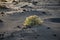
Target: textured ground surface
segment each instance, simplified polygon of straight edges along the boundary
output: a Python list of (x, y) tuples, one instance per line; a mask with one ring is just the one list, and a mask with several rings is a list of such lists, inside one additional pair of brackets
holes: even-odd
[[(40, 6), (34, 6), (34, 5), (32, 5), (31, 3), (20, 3), (16, 5), (14, 5), (9, 3), (5, 5), (9, 5), (9, 7), (10, 9), (0, 9), (0, 12), (3, 11), (5, 12), (5, 14), (3, 14), (3, 17), (2, 14), (0, 14), (0, 19), (3, 20), (3, 23), (0, 22), (0, 34), (5, 34), (4, 36), (6, 37), (1, 39), (0, 40), (59, 40), (60, 39), (60, 9), (57, 9), (58, 7), (54, 9), (52, 8), (50, 9), (49, 8), (40, 8)], [(42, 25), (35, 26), (31, 28), (28, 28), (28, 29), (21, 29), (21, 28), (19, 28), (17, 26), (19, 26), (22, 27), (22, 25), (26, 17), (30, 16), (30, 15), (37, 15), (40, 17), (44, 20), (44, 23)], [(27, 7), (26, 8), (21, 8), (21, 6), (24, 6), (24, 5), (29, 5), (30, 7), (27, 8)], [(26, 9), (27, 11), (23, 12), (23, 9)], [(59, 19), (56, 19), (56, 18), (59, 18)], [(23, 5), (20, 5), (23, 4)], [(30, 4), (30, 5), (29, 4)], [(32, 8), (31, 8), (32, 7)], [(51, 19), (52, 18), (52, 19)], [(55, 18), (55, 19), (54, 18)], [(54, 19), (54, 20), (53, 20)], [(55, 21), (54, 21), (55, 20)], [(55, 35), (56, 34), (56, 35)]]

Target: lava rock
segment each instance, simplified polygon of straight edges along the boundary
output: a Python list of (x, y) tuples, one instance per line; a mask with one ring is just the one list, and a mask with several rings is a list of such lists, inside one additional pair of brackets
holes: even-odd
[(45, 15), (46, 15), (46, 12), (41, 12)]
[(20, 7), (23, 8), (24, 8), (28, 6), (29, 5), (25, 5), (25, 6)]
[(6, 14), (3, 12), (1, 12), (1, 14)]
[(4, 21), (0, 20), (1, 23)]
[(1, 40), (5, 38), (0, 38), (0, 40)]
[(17, 26), (17, 28), (22, 28), (19, 26)]
[(13, 0), (13, 2), (17, 2), (14, 0)]
[(39, 36), (41, 35), (36, 35)]
[(25, 35), (21, 34), (20, 33), (21, 37), (25, 37), (23, 36)]
[(37, 39), (37, 37), (33, 37), (36, 39)]
[(24, 39), (19, 39), (22, 40)]
[(27, 28), (31, 28), (31, 26), (26, 26)]
[(27, 10), (24, 9), (23, 11), (25, 12)]
[(15, 34), (11, 33), (10, 37), (14, 37), (14, 35)]
[(4, 34), (0, 34), (0, 38), (1, 40), (4, 39)]
[(50, 29), (50, 27), (47, 27), (47, 29)]
[(36, 5), (38, 2), (36, 1), (32, 3), (32, 4)]
[(6, 0), (4, 1), (7, 2)]
[(5, 5), (0, 5), (0, 9), (7, 9), (9, 8)]
[(54, 37), (56, 37), (56, 34), (53, 34)]

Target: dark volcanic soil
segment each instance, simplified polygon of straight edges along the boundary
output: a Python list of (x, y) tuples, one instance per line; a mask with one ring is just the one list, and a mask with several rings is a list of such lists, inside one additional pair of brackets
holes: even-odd
[(60, 23), (60, 18), (51, 18), (47, 20), (51, 21), (50, 22)]
[[(21, 5), (21, 4), (18, 4), (18, 6), (17, 5), (12, 6), (12, 4), (10, 6), (12, 8), (11, 11), (6, 11), (6, 10), (4, 12), (5, 14), (3, 14), (3, 17), (2, 14), (0, 14), (0, 40), (60, 40), (60, 9), (55, 10), (55, 9), (48, 9), (47, 7), (46, 9), (41, 8), (43, 9), (35, 8), (35, 6), (33, 7), (34, 9), (30, 9), (30, 8), (27, 9), (27, 8), (23, 8), (23, 9), (21, 8), (21, 9), (19, 9), (20, 7), (19, 5)], [(27, 28), (27, 29), (21, 29), (22, 25), (26, 17), (30, 16), (30, 15), (37, 15), (40, 17), (44, 20), (44, 23), (41, 25), (34, 26), (30, 28)], [(25, 11), (22, 12), (19, 12), (22, 11), (23, 9), (26, 9)], [(4, 10), (2, 10), (0, 12)], [(15, 9), (15, 8), (17, 8)], [(29, 4), (28, 4), (29, 5)], [(33, 6), (33, 5), (32, 5)], [(40, 6), (39, 6), (40, 7)], [(18, 7), (19, 7), (19, 8)], [(13, 10), (12, 10), (13, 9)], [(27, 11), (26, 11), (27, 10)], [(2, 22), (3, 21), (3, 22)]]

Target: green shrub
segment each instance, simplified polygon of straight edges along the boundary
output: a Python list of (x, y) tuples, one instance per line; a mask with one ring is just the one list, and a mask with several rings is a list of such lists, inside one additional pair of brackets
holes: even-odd
[(37, 15), (34, 15), (27, 17), (26, 20), (25, 20), (23, 25), (26, 26), (30, 26), (39, 25), (43, 23), (43, 20), (39, 17)]

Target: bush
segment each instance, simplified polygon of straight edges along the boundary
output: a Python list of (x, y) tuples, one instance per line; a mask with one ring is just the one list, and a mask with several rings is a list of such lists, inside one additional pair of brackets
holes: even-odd
[(27, 20), (25, 20), (23, 25), (25, 26), (29, 26), (40, 25), (43, 23), (43, 20), (36, 15), (32, 15), (34, 16), (30, 16), (25, 19)]

